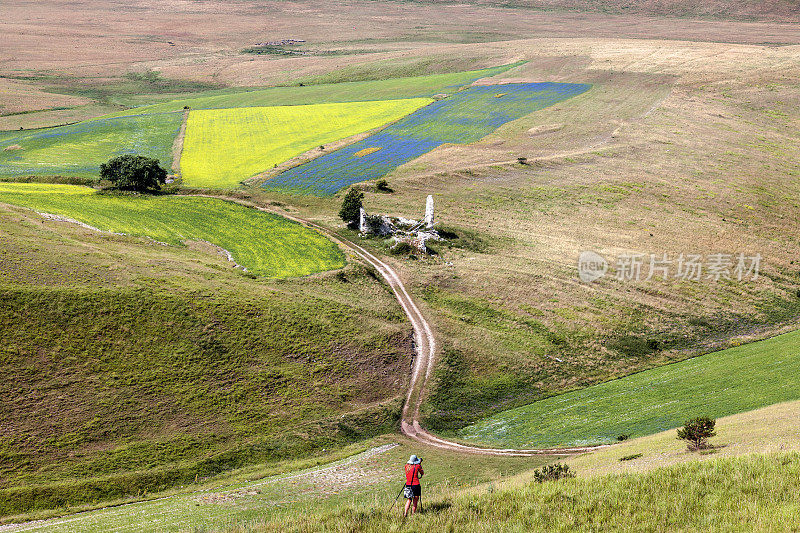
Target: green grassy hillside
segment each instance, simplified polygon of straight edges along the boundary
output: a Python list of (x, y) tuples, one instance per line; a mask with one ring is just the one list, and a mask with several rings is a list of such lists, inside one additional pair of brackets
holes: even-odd
[[(618, 483), (621, 475), (632, 481), (642, 474), (677, 465), (687, 466), (668, 476), (689, 476), (689, 486), (699, 482), (697, 461), (713, 462), (715, 471), (721, 458), (759, 464), (753, 453), (794, 452), (800, 450), (797, 412), (800, 400), (718, 419), (713, 448), (701, 454), (687, 451), (685, 442), (675, 439), (675, 428), (660, 434), (633, 439), (590, 453), (565, 459), (542, 456), (529, 458), (464, 455), (425, 446), (401, 437), (384, 436), (311, 461), (306, 460), (241, 469), (218, 481), (213, 481), (135, 505), (125, 505), (24, 525), (23, 531), (69, 532), (77, 530), (90, 532), (111, 530), (124, 532), (205, 530), (216, 531), (273, 531), (283, 526), (301, 531), (406, 530), (480, 530), (482, 516), (505, 515), (512, 531), (540, 529), (527, 523), (519, 502), (533, 481), (533, 469), (555, 460), (567, 462), (578, 477), (591, 482), (579, 484), (579, 499), (564, 496), (574, 494), (575, 486), (554, 485), (553, 490), (531, 490), (542, 509), (533, 514), (537, 520), (553, 520), (551, 527), (561, 524), (552, 515), (578, 516), (578, 523), (563, 525), (563, 529), (590, 529), (585, 522), (589, 513), (582, 505), (608, 497), (616, 500), (609, 503), (625, 515), (629, 497), (622, 489), (604, 490), (604, 485)], [(402, 465), (411, 452), (425, 458), (423, 513), (402, 524), (388, 509), (397, 493)], [(670, 488), (661, 504), (675, 510), (676, 523), (688, 524), (688, 529), (696, 529), (674, 488)], [(618, 530), (635, 529), (633, 521), (613, 522)], [(653, 517), (644, 514), (643, 530), (650, 530)], [(474, 512), (479, 501), (486, 507), (477, 517)], [(768, 506), (779, 503), (773, 498), (762, 503)], [(724, 516), (719, 522), (726, 525), (731, 520)], [(491, 519), (491, 527), (503, 528)], [(756, 478), (766, 474), (762, 468)], [(664, 475), (649, 478), (664, 480)], [(713, 486), (713, 480), (701, 481)], [(633, 481), (641, 487), (646, 482)], [(466, 517), (462, 504), (467, 503)]]
[[(437, 491), (423, 499), (423, 512), (404, 522), (375, 502), (356, 502), (333, 509), (323, 504), (311, 509), (240, 522), (233, 526), (220, 525), (219, 530), (228, 532), (301, 531), (641, 531), (794, 531), (800, 510), (795, 494), (799, 487), (800, 447), (798, 410), (800, 402), (794, 401), (717, 419), (717, 436), (711, 439), (713, 447), (702, 454), (687, 451), (685, 442), (677, 440), (674, 428), (659, 434), (634, 439), (590, 453), (558, 461), (568, 463), (577, 477), (569, 480), (542, 484), (534, 483), (533, 470), (474, 488)], [(472, 456), (450, 457), (451, 464), (470, 465)], [(433, 458), (425, 468), (433, 473), (439, 467), (440, 458)]]
[(570, 446), (615, 442), (618, 435), (639, 436), (658, 432), (678, 425), (686, 419), (700, 415), (720, 417), (800, 398), (800, 383), (797, 379), (797, 370), (800, 365), (800, 330), (773, 338), (671, 364), (533, 403), (529, 405), (500, 413), (459, 430), (460, 438), (500, 447), (547, 447), (563, 445)]
[(390, 292), (365, 268), (352, 264), (341, 273), (293, 280), (253, 280), (232, 269), (226, 259), (202, 244), (174, 247), (134, 237), (95, 232), (73, 224), (48, 220), (19, 207), (0, 206), (0, 427), (0, 516), (158, 491), (247, 464), (271, 462), (310, 455), (395, 428), (411, 353), (410, 331)]
[(146, 237), (168, 244), (180, 244), (186, 242), (208, 242), (230, 252), (232, 259), (254, 274), (275, 277), (299, 276), (343, 267), (345, 263), (344, 255), (335, 244), (315, 231), (280, 217), (220, 200), (200, 197), (154, 196), (116, 196), (101, 194), (90, 188), (70, 185), (25, 183), (0, 183), (0, 202), (26, 207), (41, 212), (67, 217), (105, 231)]
[(456, 462), (450, 452), (424, 448), (405, 438), (387, 435), (345, 448), (334, 454), (326, 454), (314, 460), (302, 460), (242, 469), (216, 480), (191, 486), (191, 491), (177, 491), (153, 496), (152, 500), (130, 505), (116, 506), (25, 525), (23, 531), (62, 533), (77, 531), (88, 533), (102, 533), (110, 530), (127, 533), (201, 531), (215, 530), (227, 524), (259, 520), (265, 517), (295, 519), (299, 513), (338, 509), (355, 505), (387, 509), (395, 497), (402, 482), (403, 465), (411, 453), (420, 453), (432, 467), (425, 475), (425, 498), (450, 494), (454, 488), (465, 488), (521, 473), (550, 461), (549, 457), (530, 458), (473, 456)]
[(655, 531), (793, 531), (800, 516), (800, 507), (796, 495), (800, 487), (800, 454), (792, 452), (690, 463), (658, 469), (644, 474), (630, 474), (515, 486), (492, 486), (425, 501), (426, 509), (403, 524), (396, 514), (376, 507), (354, 506), (318, 513), (299, 513), (273, 521), (256, 521), (245, 525), (221, 529), (228, 532), (307, 531), (345, 531), (378, 532), (399, 530), (413, 532), (436, 531), (505, 532), (538, 531), (580, 532)]

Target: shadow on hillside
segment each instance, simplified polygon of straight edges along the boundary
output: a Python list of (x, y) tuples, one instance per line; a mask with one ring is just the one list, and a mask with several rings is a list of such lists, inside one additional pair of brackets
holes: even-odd
[(419, 514), (438, 513), (450, 508), (452, 504), (448, 502), (435, 502), (433, 503), (427, 504), (421, 507), (418, 512)]

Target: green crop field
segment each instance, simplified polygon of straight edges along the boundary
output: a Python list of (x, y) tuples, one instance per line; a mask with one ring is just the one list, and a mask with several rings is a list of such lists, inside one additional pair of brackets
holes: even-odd
[(720, 417), (800, 398), (800, 330), (781, 336), (709, 354), (546, 399), (519, 408), (503, 412), (460, 430), (459, 437), (492, 445), (523, 447), (594, 444), (614, 442), (619, 435), (641, 436), (676, 427), (692, 416)]
[(22, 131), (0, 137), (0, 176), (39, 175), (58, 175), (98, 177), (100, 164), (117, 155), (132, 153), (144, 155), (158, 159), (165, 168), (170, 169), (172, 162), (172, 145), (182, 123), (182, 113), (153, 114), (91, 120), (65, 126), (28, 131)]
[[(191, 98), (183, 98), (155, 104), (145, 105), (110, 115), (117, 116), (136, 114), (180, 111), (186, 106), (195, 109), (214, 109), (244, 107), (257, 107), (283, 105), (301, 105), (336, 102), (347, 102), (407, 98), (430, 96), (439, 93), (452, 93), (456, 88), (468, 84), (477, 79), (497, 75), (518, 64), (507, 65), (478, 70), (418, 76), (398, 77), (364, 81), (350, 81), (299, 86), (283, 86), (252, 90), (228, 89), (206, 92), (199, 96)], [(151, 94), (142, 98), (152, 98)]]
[(344, 256), (335, 244), (318, 233), (288, 220), (229, 202), (209, 198), (128, 196), (111, 196), (98, 194), (91, 188), (67, 185), (4, 183), (0, 185), (0, 202), (11, 204), (70, 218), (102, 230), (146, 237), (170, 244), (178, 244), (184, 241), (207, 241), (228, 251), (236, 262), (255, 274), (273, 277), (299, 276), (342, 267), (345, 263)]
[(192, 111), (189, 116), (181, 163), (181, 171), (185, 185), (203, 187), (235, 187), (243, 180), (316, 147), (376, 128), (396, 120), (431, 102), (428, 98), (289, 106), (253, 107)]

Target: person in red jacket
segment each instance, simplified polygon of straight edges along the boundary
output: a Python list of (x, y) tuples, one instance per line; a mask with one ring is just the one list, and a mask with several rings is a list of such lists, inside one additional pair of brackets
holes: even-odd
[(423, 460), (415, 455), (411, 455), (405, 467), (406, 484), (404, 490), (404, 495), (406, 502), (403, 516), (406, 517), (411, 509), (412, 514), (416, 512), (421, 493), (421, 488), (420, 479), (424, 474), (421, 464)]

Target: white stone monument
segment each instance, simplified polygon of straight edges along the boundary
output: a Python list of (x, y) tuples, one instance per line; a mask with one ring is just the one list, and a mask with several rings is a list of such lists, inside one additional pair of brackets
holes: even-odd
[(367, 229), (366, 220), (366, 213), (363, 207), (360, 208), (359, 219), (359, 225), (358, 225), (360, 233), (366, 233)]
[(424, 219), (425, 227), (428, 229), (432, 228), (434, 224), (434, 201), (432, 195), (428, 195), (426, 203), (425, 215)]

